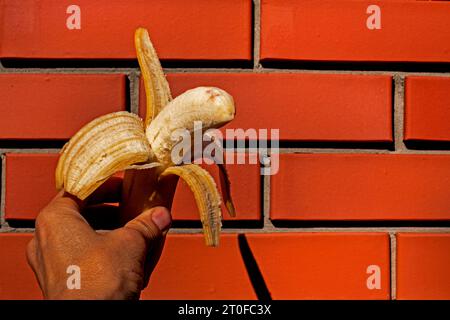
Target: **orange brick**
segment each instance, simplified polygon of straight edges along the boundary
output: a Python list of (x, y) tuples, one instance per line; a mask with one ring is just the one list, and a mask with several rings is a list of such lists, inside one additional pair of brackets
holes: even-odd
[[(217, 248), (205, 247), (203, 235), (169, 235), (167, 239), (163, 254), (153, 274), (149, 285), (142, 295), (142, 299), (256, 299), (239, 251), (236, 235), (227, 234), (221, 236), (221, 246)], [(1, 255), (8, 258), (1, 261), (0, 266), (0, 299), (40, 299), (42, 296), (35, 278), (26, 261), (26, 245), (31, 239), (32, 234), (0, 234)], [(191, 261), (187, 266), (183, 261)]]
[(384, 154), (281, 154), (279, 173), (271, 177), (271, 219), (276, 220), (450, 220), (450, 205), (448, 193), (450, 186), (450, 155), (414, 155)]
[[(2, 21), (0, 29), (4, 30), (0, 39), (0, 57), (8, 58), (105, 59), (135, 59), (134, 38), (135, 29), (141, 26), (148, 29), (160, 57), (169, 60), (250, 60), (252, 53), (252, 0), (219, 1), (221, 0), (205, 1), (200, 0), (188, 1), (181, 0), (163, 1), (118, 0), (114, 1), (102, 0), (95, 1), (79, 0), (75, 2), (44, 0), (38, 2), (31, 0), (16, 1), (12, 0), (4, 0), (1, 5)], [(71, 21), (72, 11), (66, 12), (70, 5), (77, 5), (80, 9), (80, 29), (68, 29), (67, 20)]]
[[(6, 158), (6, 182), (5, 205), (5, 220), (34, 220), (39, 212), (56, 194), (54, 174), (59, 155), (55, 153), (51, 154), (23, 154), (7, 153)], [(260, 186), (259, 165), (254, 164), (236, 165), (227, 165), (230, 178), (232, 196), (236, 206), (237, 216), (231, 219), (223, 207), (223, 217), (227, 220), (259, 220), (261, 216), (260, 200)], [(199, 214), (192, 193), (184, 183), (180, 183), (175, 195), (173, 208), (172, 212), (175, 220), (199, 220)], [(218, 170), (216, 166), (206, 166), (213, 175), (217, 185), (220, 189)]]
[(405, 140), (421, 140), (444, 141), (450, 141), (450, 78), (440, 77), (425, 77), (414, 76), (410, 77), (406, 77), (405, 84)]
[[(261, 57), (262, 61), (275, 60), (334, 61), (349, 61), (372, 62), (386, 61), (395, 62), (450, 62), (450, 3), (434, 1), (430, 2), (422, 1), (332, 1), (264, 0), (261, 6)], [(380, 11), (381, 22), (380, 29), (368, 29), (367, 22), (374, 13), (370, 5), (377, 5)]]
[(149, 286), (144, 290), (141, 298), (146, 299), (250, 299), (257, 299), (247, 274), (238, 246), (237, 235), (233, 234), (222, 234), (220, 241), (220, 246), (217, 248), (205, 247), (203, 235), (170, 234), (167, 238), (162, 256), (150, 280)]
[[(235, 119), (222, 129), (241, 129), (279, 129), (280, 139), (285, 140), (310, 141), (359, 141), (388, 142), (392, 141), (392, 80), (390, 76), (328, 74), (264, 73), (260, 74), (244, 73), (237, 74), (229, 73), (176, 73), (167, 75), (174, 97), (191, 88), (204, 85), (221, 87), (234, 97), (237, 111)], [(145, 115), (145, 93), (142, 85), (140, 85), (140, 114)]]
[(0, 300), (31, 299), (42, 299), (42, 295), (37, 281), (32, 270), (28, 265), (26, 258), (26, 247), (28, 243), (32, 238), (32, 234), (7, 233), (2, 233), (0, 236), (0, 254), (1, 258), (0, 267)]
[(431, 299), (436, 300), (441, 299), (450, 300), (450, 234), (439, 234), (399, 233), (397, 236), (397, 298), (402, 300), (411, 299), (418, 300)]
[(58, 158), (58, 154), (20, 154), (8, 153), (6, 156), (6, 171), (5, 212), (5, 220), (34, 220), (41, 209), (56, 195), (55, 178), (55, 171)]
[[(273, 299), (390, 299), (390, 270), (389, 235), (382, 233), (298, 233), (284, 234), (248, 234), (247, 238), (251, 249)], [(379, 282), (372, 282), (372, 277), (378, 277)], [(371, 290), (368, 286), (368, 281), (370, 284)]]
[(0, 74), (0, 103), (2, 107), (0, 111), (0, 139), (68, 139), (86, 123), (101, 115), (117, 111), (125, 110), (126, 99), (125, 86), (125, 76), (118, 74), (13, 74)]

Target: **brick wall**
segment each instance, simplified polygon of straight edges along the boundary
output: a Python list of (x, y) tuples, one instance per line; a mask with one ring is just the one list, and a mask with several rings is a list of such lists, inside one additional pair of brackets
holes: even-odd
[[(0, 0), (0, 150), (1, 156), (0, 299), (41, 298), (40, 292), (25, 258), (25, 247), (31, 236), (34, 219), (42, 206), (54, 195), (54, 171), (59, 148), (85, 123), (102, 114), (124, 109), (142, 115), (144, 95), (133, 47), (133, 30), (140, 25), (148, 28), (165, 68), (174, 96), (189, 88), (205, 84), (222, 87), (235, 97), (238, 116), (227, 128), (280, 128), (281, 149), (279, 174), (260, 177), (258, 165), (230, 165), (232, 192), (236, 202), (237, 219), (226, 219), (220, 248), (205, 248), (194, 200), (185, 185), (177, 187), (173, 212), (175, 226), (170, 232), (162, 258), (143, 297), (149, 299), (251, 299), (270, 296), (275, 299), (450, 299), (450, 55), (450, 1), (377, 1), (375, 8), (370, 1), (212, 0), (136, 1), (30, 1)], [(66, 10), (70, 4), (77, 4), (81, 10), (81, 30), (75, 26)], [(216, 179), (218, 169), (208, 168)]]

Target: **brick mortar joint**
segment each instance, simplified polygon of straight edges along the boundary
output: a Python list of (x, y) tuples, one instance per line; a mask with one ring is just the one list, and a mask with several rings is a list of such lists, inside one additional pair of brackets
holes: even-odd
[(395, 232), (389, 232), (390, 246), (390, 280), (391, 296), (391, 300), (396, 300), (397, 298), (397, 240), (396, 235), (397, 237), (397, 232), (393, 231)]
[(45, 68), (36, 67), (18, 68), (8, 68), (0, 66), (0, 73), (11, 74), (123, 74), (128, 75), (136, 69), (134, 68), (117, 68), (113, 67), (107, 68), (103, 67), (95, 68), (75, 68), (71, 67)]
[(260, 59), (260, 45), (261, 23), (261, 1), (259, 0), (253, 0), (253, 55), (253, 69), (257, 69), (261, 68)]
[(333, 154), (337, 153), (344, 154), (404, 154), (425, 154), (423, 155), (432, 154), (450, 154), (450, 150), (432, 150), (434, 149), (425, 150), (407, 149), (409, 148), (393, 150), (385, 149), (373, 149), (369, 148), (361, 149), (362, 148), (354, 149), (330, 148), (300, 148), (296, 147), (294, 148), (280, 148), (279, 153), (282, 154)]
[(135, 70), (128, 75), (129, 83), (129, 93), (128, 91), (130, 102), (130, 110), (128, 110), (132, 113), (138, 114), (139, 112), (139, 92), (140, 88), (139, 81), (139, 76)]
[[(450, 150), (431, 150), (433, 149), (425, 150), (408, 149), (400, 150), (378, 149), (365, 148), (367, 149), (352, 149), (330, 148), (304, 148), (294, 147), (292, 148), (280, 148), (279, 154), (337, 154), (335, 153), (344, 154), (381, 154), (385, 155), (392, 154), (421, 154), (425, 155), (444, 154), (450, 154)], [(25, 154), (29, 153), (42, 154), (59, 153), (60, 148), (14, 148), (0, 148), (0, 154), (13, 153), (20, 153)], [(249, 149), (247, 147), (246, 151), (247, 153)]]
[(262, 187), (262, 197), (263, 195), (262, 203), (263, 209), (262, 207), (263, 223), (263, 229), (267, 229), (270, 230), (274, 228), (272, 221), (270, 219), (270, 189), (271, 191), (270, 177), (266, 175), (262, 177), (263, 186)]
[(7, 226), (5, 218), (5, 203), (6, 185), (5, 180), (6, 182), (6, 159), (4, 154), (0, 148), (0, 153), (1, 173), (1, 177), (0, 184), (1, 182), (0, 191), (0, 229), (2, 229)]
[[(255, 234), (289, 234), (296, 233), (300, 234), (305, 233), (383, 233), (391, 235), (395, 235), (398, 233), (423, 233), (446, 234), (450, 234), (450, 227), (441, 228), (439, 227), (414, 227), (392, 228), (366, 227), (347, 227), (333, 228), (329, 227), (325, 228), (318, 228), (284, 228), (266, 229), (244, 228), (228, 228), (222, 229), (222, 234), (248, 233)], [(203, 228), (171, 228), (169, 233), (174, 234), (180, 234), (184, 233), (189, 234), (203, 234)], [(34, 232), (34, 228), (23, 228), (11, 227), (5, 223), (5, 228), (0, 228), (0, 233), (29, 233)], [(100, 232), (104, 232), (109, 230), (95, 230)]]
[[(164, 73), (253, 73), (257, 74), (262, 73), (283, 73), (306, 74), (342, 74), (365, 75), (383, 75), (403, 78), (409, 76), (425, 76), (450, 77), (450, 72), (416, 71), (379, 70), (366, 70), (324, 69), (278, 68), (271, 68), (265, 67), (258, 62), (251, 68), (229, 68), (223, 67), (219, 68), (199, 67), (195, 68), (189, 67), (164, 68)], [(130, 75), (134, 73), (140, 76), (139, 68), (134, 67), (124, 68), (106, 67), (92, 68), (75, 68), (71, 67), (45, 68), (34, 67), (20, 68), (6, 68), (2, 66), (0, 61), (0, 73), (9, 74), (29, 74), (31, 73), (44, 74), (121, 74)]]
[[(450, 150), (431, 150), (433, 149), (425, 150), (408, 149), (400, 150), (378, 149), (372, 149), (368, 148), (364, 149), (352, 149), (330, 148), (302, 148), (295, 147), (291, 148), (280, 148), (279, 154), (337, 154), (335, 153), (344, 154), (381, 154), (385, 155), (392, 154), (407, 154), (411, 155), (416, 154), (430, 155), (439, 154), (450, 154)], [(26, 153), (44, 154), (59, 153), (60, 148), (14, 148), (0, 148), (0, 154), (13, 153), (17, 153), (28, 154)], [(246, 151), (247, 153), (249, 149), (247, 147)]]
[(404, 82), (405, 76), (397, 74), (393, 75), (393, 122), (394, 138), (395, 150), (399, 150), (402, 151), (407, 149), (407, 148), (404, 142), (404, 118), (405, 114), (404, 109), (405, 105), (404, 100)]

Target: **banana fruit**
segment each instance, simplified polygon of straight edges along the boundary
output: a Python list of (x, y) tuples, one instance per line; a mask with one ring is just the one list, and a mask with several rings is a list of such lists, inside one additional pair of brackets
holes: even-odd
[[(126, 220), (131, 219), (144, 210), (159, 205), (164, 205), (170, 207), (178, 178), (183, 179), (193, 192), (200, 214), (207, 246), (218, 246), (221, 227), (221, 197), (213, 179), (207, 171), (195, 164), (175, 165), (171, 160), (171, 152), (176, 143), (171, 136), (175, 130), (186, 129), (192, 133), (195, 121), (201, 121), (203, 129), (217, 128), (234, 119), (235, 108), (232, 96), (223, 90), (213, 87), (200, 87), (189, 90), (173, 99), (165, 76), (155, 50), (145, 29), (139, 27), (135, 33), (135, 45), (147, 99), (147, 113), (144, 121), (130, 112), (116, 112), (102, 116), (92, 121), (79, 130), (62, 149), (55, 173), (57, 189), (63, 189), (83, 201), (114, 174), (120, 171), (125, 171), (120, 208)], [(231, 198), (229, 181), (224, 165), (219, 165), (221, 187), (227, 210), (232, 217), (236, 214)]]

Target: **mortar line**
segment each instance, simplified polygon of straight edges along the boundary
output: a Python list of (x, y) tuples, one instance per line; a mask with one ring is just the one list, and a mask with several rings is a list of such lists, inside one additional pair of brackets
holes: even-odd
[(262, 68), (260, 62), (260, 34), (261, 16), (260, 18), (261, 10), (261, 5), (260, 0), (254, 0), (253, 3), (254, 8), (253, 9), (253, 16), (254, 22), (253, 20), (254, 25), (253, 32), (253, 68), (254, 70), (258, 70)]
[(442, 72), (436, 72), (430, 71), (426, 72), (410, 71), (402, 71), (386, 69), (384, 70), (363, 70), (365, 69), (357, 70), (333, 69), (306, 69), (296, 68), (288, 69), (268, 68), (262, 67), (260, 72), (269, 73), (306, 73), (329, 74), (341, 74), (364, 75), (381, 75), (392, 76), (397, 75), (402, 77), (411, 76), (427, 76), (446, 77), (450, 77), (450, 72), (446, 71)]
[(6, 226), (7, 228), (5, 217), (5, 192), (6, 184), (5, 186), (6, 178), (5, 179), (6, 171), (6, 159), (4, 154), (1, 149), (0, 151), (1, 165), (1, 182), (0, 190), (1, 188), (0, 195), (0, 230), (1, 230)]
[(394, 134), (394, 138), (395, 150), (399, 152), (403, 151), (407, 149), (403, 141), (404, 135), (404, 76), (396, 74), (393, 78), (394, 86), (393, 91), (394, 89), (393, 99), (394, 97), (393, 106), (393, 112)]
[(272, 229), (275, 228), (272, 223), (270, 219), (270, 176), (266, 175), (263, 175), (263, 226), (263, 230), (267, 231)]
[(54, 74), (52, 73), (59, 74), (128, 74), (132, 72), (136, 68), (113, 68), (115, 67), (107, 68), (6, 68), (2, 67), (4, 68), (0, 68), (4, 73), (32, 74)]
[(130, 112), (133, 113), (138, 114), (139, 112), (139, 78), (136, 73), (135, 70), (128, 75), (128, 76), (130, 84), (129, 90), (131, 91), (128, 93), (130, 96)]
[(215, 68), (207, 68), (203, 67), (195, 68), (190, 67), (186, 68), (176, 67), (163, 68), (165, 73), (269, 73), (278, 73), (311, 74), (311, 73), (318, 74), (342, 74), (365, 75), (382, 75), (391, 76), (398, 75), (402, 77), (411, 76), (425, 76), (448, 77), (450, 76), (450, 72), (426, 72), (404, 71), (398, 71), (386, 69), (387, 70), (350, 70), (328, 69), (288, 69), (266, 68), (258, 65), (258, 67), (253, 69), (245, 68), (225, 68), (221, 67)]
[(293, 153), (298, 154), (302, 154), (319, 153), (317, 154), (326, 153), (338, 153), (345, 154), (358, 153), (381, 154), (387, 154), (393, 152), (387, 149), (366, 149), (360, 148), (356, 149), (344, 148), (316, 148), (313, 147), (309, 148), (279, 148), (279, 154), (289, 154)]
[[(165, 73), (269, 73), (283, 73), (306, 74), (341, 74), (364, 75), (381, 75), (392, 76), (397, 75), (402, 77), (411, 76), (425, 76), (446, 77), (450, 77), (450, 72), (427, 72), (386, 70), (362, 70), (320, 69), (306, 69), (296, 68), (288, 69), (266, 68), (261, 66), (259, 62), (259, 46), (256, 42), (256, 36), (253, 51), (253, 55), (258, 54), (254, 59), (258, 61), (253, 68), (238, 68), (210, 67), (212, 68), (202, 67), (197, 68), (189, 67), (185, 68), (181, 67), (173, 67), (163, 68)], [(36, 68), (8, 68), (2, 67), (0, 61), (0, 73), (21, 73), (25, 74), (29, 73), (44, 74), (52, 73), (67, 74), (125, 74), (129, 74), (136, 71), (137, 67), (121, 68)], [(258, 52), (255, 53), (257, 44)]]
[(280, 154), (326, 154), (330, 153), (331, 154), (335, 153), (344, 154), (410, 154), (450, 154), (450, 150), (431, 150), (433, 149), (426, 150), (406, 149), (407, 148), (399, 150), (377, 149), (369, 149), (371, 148), (364, 149), (360, 148), (356, 149), (336, 148), (280, 148), (279, 151)]
[[(222, 233), (256, 233), (260, 234), (275, 233), (279, 234), (288, 233), (331, 233), (335, 232), (342, 233), (350, 232), (359, 233), (395, 233), (399, 232), (406, 233), (450, 233), (450, 227), (335, 227), (337, 228), (329, 227), (321, 227), (285, 228), (273, 227), (273, 229), (265, 228), (223, 228)], [(169, 231), (172, 233), (203, 233), (203, 228), (173, 228)]]
[(60, 149), (58, 148), (9, 148), (0, 148), (0, 154), (13, 153), (25, 154), (28, 153), (44, 154), (55, 153), (59, 153)]
[(396, 267), (397, 259), (396, 261), (397, 251), (396, 233), (395, 231), (393, 232), (389, 232), (390, 244), (390, 285), (391, 291), (390, 289), (391, 300), (396, 300), (396, 282), (397, 284), (396, 277), (396, 273), (397, 265)]
[[(279, 148), (279, 154), (411, 154), (431, 154), (431, 155), (435, 154), (439, 155), (444, 154), (450, 154), (450, 150), (424, 150), (406, 149), (398, 151), (394, 151), (386, 149), (363, 149), (359, 148), (357, 149), (335, 148)], [(45, 153), (59, 153), (60, 148), (14, 148), (0, 148), (0, 153), (34, 153), (38, 154)], [(135, 101), (135, 106), (132, 108), (137, 108), (136, 113), (139, 107), (138, 102), (139, 89), (135, 88), (136, 92), (133, 93)], [(246, 152), (248, 152), (250, 148), (246, 148)]]

